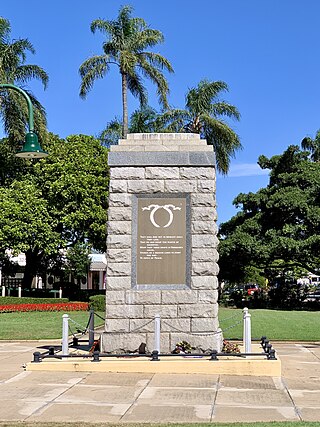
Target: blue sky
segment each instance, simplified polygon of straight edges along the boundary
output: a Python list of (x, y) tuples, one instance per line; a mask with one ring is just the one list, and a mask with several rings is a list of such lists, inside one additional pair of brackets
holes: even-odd
[[(232, 204), (234, 197), (241, 192), (256, 191), (268, 183), (268, 176), (256, 166), (259, 154), (270, 156), (283, 152), (289, 144), (299, 144), (304, 135), (314, 136), (320, 125), (319, 109), (320, 105), (319, 30), (320, 2), (316, 0), (200, 0), (196, 1), (186, 0), (133, 0), (129, 1), (107, 0), (58, 0), (45, 2), (38, 0), (11, 0), (1, 4), (1, 15), (10, 21), (12, 28), (12, 38), (28, 38), (36, 50), (36, 54), (28, 56), (28, 63), (34, 63), (44, 68), (49, 75), (49, 85), (46, 91), (35, 81), (28, 86), (47, 109), (48, 129), (62, 137), (78, 133), (95, 135), (104, 128), (106, 123), (116, 116), (121, 117), (121, 94), (120, 77), (116, 69), (112, 70), (106, 79), (97, 82), (85, 101), (79, 98), (80, 77), (77, 70), (84, 60), (95, 54), (101, 54), (103, 37), (97, 32), (94, 36), (89, 29), (91, 21), (98, 18), (114, 19), (121, 5), (130, 3), (134, 8), (134, 15), (144, 18), (152, 28), (162, 30), (166, 42), (155, 49), (170, 60), (175, 70), (175, 74), (168, 76), (171, 90), (170, 105), (183, 108), (186, 92), (203, 78), (225, 81), (230, 88), (224, 99), (237, 106), (241, 114), (241, 122), (230, 123), (239, 135), (244, 148), (232, 162), (229, 177), (217, 177), (217, 193), (219, 222), (227, 221), (236, 211)], [(158, 109), (154, 90), (150, 85), (149, 104)], [(136, 100), (129, 98), (129, 111), (133, 111), (137, 106)]]

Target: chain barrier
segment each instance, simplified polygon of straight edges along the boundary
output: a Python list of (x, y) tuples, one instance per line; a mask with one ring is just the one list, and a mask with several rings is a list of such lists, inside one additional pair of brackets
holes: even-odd
[(230, 320), (239, 316), (239, 313), (237, 313), (229, 317), (223, 319), (219, 319), (219, 323), (221, 323), (225, 321)]
[(97, 313), (94, 312), (95, 317), (96, 316), (105, 322), (107, 320), (101, 316)]
[(88, 328), (83, 328), (83, 326), (81, 325), (70, 317), (69, 316), (69, 320), (78, 327), (80, 331), (82, 334), (83, 335), (87, 332), (91, 332), (95, 333), (95, 331), (90, 329), (90, 328), (86, 327)]
[(221, 331), (216, 331), (208, 333), (199, 333), (182, 331), (181, 329), (175, 327), (164, 320), (162, 320), (162, 323), (177, 331), (178, 332), (183, 333), (187, 333), (191, 335), (198, 336), (213, 336), (224, 333), (225, 332), (229, 330), (242, 323), (243, 319), (240, 319), (239, 321), (232, 325), (226, 328), (219, 330)]
[(154, 319), (152, 319), (146, 323), (145, 324), (138, 327), (128, 332), (131, 333), (135, 332), (143, 328), (153, 322), (154, 322)]

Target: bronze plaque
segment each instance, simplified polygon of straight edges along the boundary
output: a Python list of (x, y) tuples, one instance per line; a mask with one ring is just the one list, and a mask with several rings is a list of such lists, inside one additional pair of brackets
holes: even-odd
[(173, 198), (151, 198), (138, 198), (137, 203), (137, 244), (136, 253), (137, 285), (162, 285), (186, 284), (186, 198), (179, 197)]

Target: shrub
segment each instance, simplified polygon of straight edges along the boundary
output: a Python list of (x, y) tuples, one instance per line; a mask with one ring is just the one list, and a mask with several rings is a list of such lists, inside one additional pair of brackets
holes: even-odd
[(105, 295), (94, 295), (89, 298), (89, 307), (95, 311), (105, 312), (106, 306), (106, 302)]

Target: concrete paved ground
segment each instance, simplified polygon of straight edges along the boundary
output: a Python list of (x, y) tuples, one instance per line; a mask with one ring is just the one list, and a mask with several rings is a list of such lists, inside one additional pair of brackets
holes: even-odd
[(14, 420), (43, 422), (47, 421), (86, 422), (192, 422), (289, 421), (320, 421), (320, 343), (301, 344), (295, 343), (273, 343), (282, 361), (282, 377), (264, 377), (262, 372), (260, 377), (219, 375), (112, 373), (36, 372), (24, 371), (23, 364), (32, 360), (32, 353), (37, 350), (43, 352), (45, 346), (51, 344), (43, 342), (0, 342), (0, 421)]

